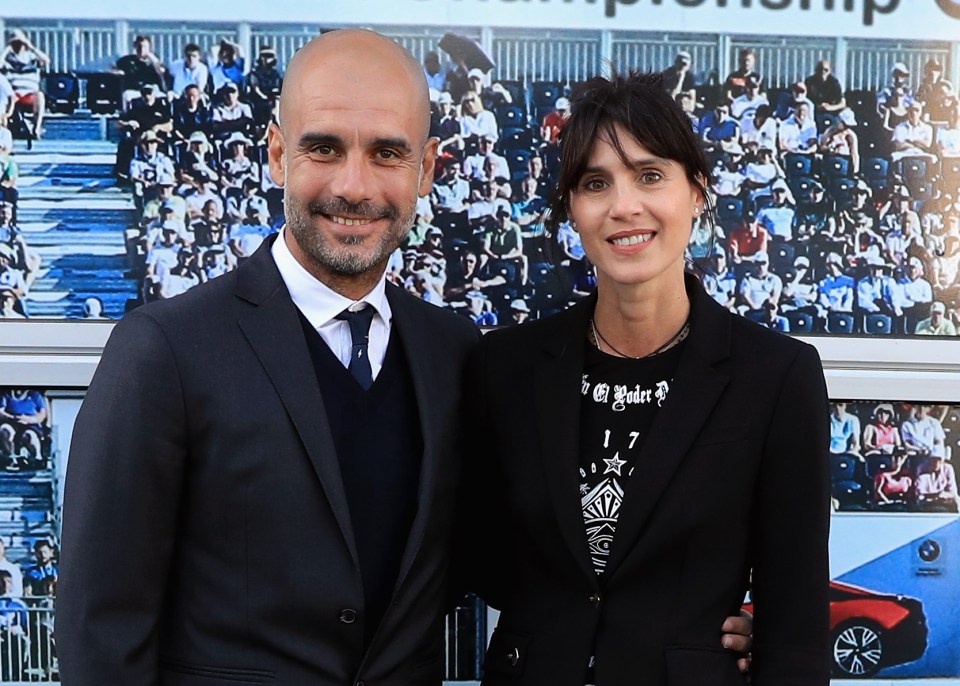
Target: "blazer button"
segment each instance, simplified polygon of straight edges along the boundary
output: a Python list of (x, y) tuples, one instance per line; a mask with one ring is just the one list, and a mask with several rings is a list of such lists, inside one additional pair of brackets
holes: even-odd
[(601, 598), (599, 594), (592, 594), (588, 599), (591, 604), (595, 606), (599, 606), (601, 601)]
[(351, 624), (355, 622), (357, 617), (357, 611), (348, 608), (341, 611), (339, 618), (340, 621), (345, 624)]

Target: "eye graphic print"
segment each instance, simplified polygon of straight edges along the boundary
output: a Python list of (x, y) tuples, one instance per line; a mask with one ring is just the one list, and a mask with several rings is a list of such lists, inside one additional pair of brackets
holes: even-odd
[(960, 0), (936, 0), (937, 4), (944, 13), (955, 19), (960, 19)]

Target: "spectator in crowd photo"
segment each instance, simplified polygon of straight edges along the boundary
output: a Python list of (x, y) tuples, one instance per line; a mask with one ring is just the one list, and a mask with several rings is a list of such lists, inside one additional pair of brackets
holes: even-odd
[[(213, 199), (206, 201), (202, 207), (201, 215), (191, 223), (191, 231), (194, 237), (194, 244), (199, 248), (203, 249), (226, 245), (226, 231), (219, 206)], [(242, 210), (245, 215), (246, 208), (242, 206)]]
[(132, 100), (127, 111), (122, 114), (117, 122), (121, 135), (117, 150), (116, 172), (121, 179), (130, 177), (132, 164), (145, 154), (145, 140), (156, 139), (159, 151), (159, 144), (167, 140), (173, 129), (169, 106), (161, 96), (158, 87), (152, 84), (147, 84), (142, 87), (140, 97)]
[(806, 101), (800, 101), (789, 118), (782, 122), (779, 128), (778, 141), (779, 150), (783, 154), (798, 154), (809, 155), (816, 152), (818, 143), (817, 125), (812, 115), (810, 104)]
[(238, 87), (244, 84), (245, 62), (240, 45), (227, 39), (222, 39), (217, 48), (217, 57), (216, 62), (210, 69), (212, 88), (215, 93), (221, 92), (226, 85), (231, 83)]
[[(772, 196), (773, 185), (786, 180), (786, 175), (775, 155), (773, 145), (763, 144), (759, 149), (752, 160), (747, 163), (744, 169), (744, 188), (748, 191), (749, 199), (755, 201), (761, 197)], [(770, 121), (774, 121), (771, 117)]]
[(139, 154), (130, 162), (129, 171), (129, 181), (134, 184), (135, 194), (139, 202), (149, 199), (158, 179), (164, 174), (171, 176), (175, 176), (175, 169), (172, 161), (165, 153), (160, 151), (161, 139), (153, 129), (149, 129), (140, 136), (139, 143)]
[(432, 132), (439, 140), (438, 152), (442, 155), (450, 149), (459, 151), (463, 144), (460, 134), (461, 129), (458, 112), (453, 103), (451, 94), (445, 91), (438, 94), (435, 120)]
[(906, 261), (906, 267), (897, 279), (900, 291), (900, 307), (904, 314), (906, 324), (905, 329), (901, 333), (907, 334), (914, 333), (916, 323), (928, 312), (933, 299), (932, 285), (924, 276), (924, 263), (917, 255), (910, 255)]
[(730, 114), (741, 123), (741, 129), (745, 118), (753, 119), (757, 109), (761, 106), (770, 104), (765, 94), (761, 93), (760, 89), (761, 85), (755, 76), (751, 76), (746, 79), (744, 93), (733, 100), (730, 106)]
[(558, 137), (564, 126), (569, 116), (569, 100), (565, 97), (559, 97), (555, 103), (555, 109), (544, 116), (541, 125), (541, 135), (544, 142), (553, 144), (557, 143)]
[(784, 180), (776, 180), (772, 186), (772, 203), (759, 210), (756, 219), (757, 223), (765, 229), (774, 242), (786, 242), (792, 240), (796, 214), (796, 210), (788, 186)]
[(469, 182), (461, 176), (461, 165), (451, 156), (441, 156), (437, 163), (439, 174), (431, 192), (431, 201), (435, 211), (435, 217), (441, 217), (462, 216), (464, 224), (466, 223), (466, 210), (469, 203), (471, 190)]
[(174, 101), (172, 111), (172, 129), (173, 139), (178, 142), (190, 141), (193, 135), (199, 133), (204, 135), (204, 141), (206, 137), (205, 132), (210, 129), (212, 118), (212, 111), (204, 101), (201, 88), (195, 84), (190, 84), (185, 87), (181, 97)]
[(880, 257), (870, 257), (866, 260), (867, 274), (857, 282), (857, 310), (862, 313), (877, 313), (898, 317), (902, 315), (899, 305), (899, 298), (898, 287), (893, 278), (889, 275), (890, 265)]
[(482, 136), (492, 136), (495, 141), (499, 139), (499, 130), (495, 116), (492, 112), (484, 108), (480, 95), (471, 90), (464, 94), (461, 99), (460, 134), (465, 143), (477, 143)]
[(177, 253), (176, 262), (170, 269), (161, 272), (156, 292), (157, 299), (168, 299), (181, 294), (201, 283), (200, 270), (198, 259), (199, 253), (188, 246), (182, 246)]
[[(925, 103), (929, 112), (932, 103), (942, 104), (940, 100), (953, 94), (953, 85), (944, 78), (944, 72), (942, 64), (935, 58), (931, 58), (924, 64), (923, 75), (917, 89), (916, 99)], [(942, 120), (938, 117), (931, 116), (931, 119)]]
[(778, 148), (779, 132), (779, 121), (774, 117), (772, 108), (768, 105), (759, 105), (751, 116), (745, 116), (741, 121), (741, 129), (740, 140), (744, 148), (749, 151), (755, 153), (767, 148), (772, 151)]
[(6, 298), (15, 299), (11, 310), (23, 316), (27, 315), (23, 301), (29, 290), (24, 273), (14, 266), (17, 259), (17, 255), (14, 249), (8, 245), (0, 243), (0, 288), (7, 292)]
[(481, 232), (496, 220), (497, 215), (505, 211), (510, 216), (512, 209), (509, 200), (501, 196), (500, 191), (501, 186), (495, 178), (479, 183), (479, 188), (471, 192), (471, 199), (466, 213), (469, 226), (476, 232)]
[(48, 539), (37, 539), (33, 545), (34, 562), (24, 569), (24, 582), (27, 595), (38, 597), (51, 595), (52, 586), (56, 584), (59, 577), (59, 565), (57, 557), (57, 552), (53, 544)]
[(489, 86), (486, 85), (487, 76), (482, 70), (475, 68), (468, 71), (468, 92), (472, 92), (478, 94), (481, 98), (482, 103), (485, 109), (492, 111), (501, 105), (513, 103), (513, 97), (503, 84), (496, 82)]
[(825, 318), (827, 314), (831, 312), (852, 313), (854, 296), (856, 292), (856, 286), (853, 277), (843, 272), (843, 258), (837, 253), (833, 252), (827, 255), (826, 263), (827, 273), (817, 285), (817, 304), (820, 308), (821, 315)]
[(746, 177), (744, 167), (744, 151), (740, 145), (730, 145), (726, 152), (713, 171), (713, 178), (712, 189), (717, 196), (739, 197), (741, 194)]
[(253, 255), (267, 237), (275, 233), (275, 229), (269, 225), (269, 214), (266, 202), (263, 198), (255, 197), (250, 199), (246, 206), (246, 213), (242, 220), (229, 227), (228, 234), (228, 244), (234, 255), (239, 265)]
[(946, 314), (946, 305), (942, 302), (937, 301), (930, 304), (929, 317), (921, 320), (917, 324), (915, 333), (919, 335), (944, 336), (957, 336), (958, 332), (955, 324)]
[(793, 272), (787, 272), (783, 279), (783, 289), (779, 305), (779, 312), (803, 312), (815, 316), (819, 313), (816, 308), (816, 303), (818, 295), (818, 286), (813, 277), (809, 258), (804, 255), (799, 255), (793, 260)]
[(14, 592), (14, 579), (8, 570), (0, 568), (0, 681), (7, 684), (26, 680), (25, 668), (29, 651), (29, 628), (28, 609)]
[(936, 141), (936, 149), (937, 153), (941, 158), (948, 159), (954, 159), (960, 156), (960, 103), (953, 101), (947, 112), (947, 122), (944, 126), (937, 128)]
[(82, 309), (82, 318), (86, 320), (103, 320), (108, 318), (104, 314), (104, 306), (102, 301), (99, 297), (91, 296), (84, 299)]
[(14, 289), (10, 286), (2, 285), (0, 288), (0, 319), (26, 319), (24, 305)]
[(909, 469), (906, 454), (898, 452), (894, 454), (892, 465), (886, 469), (881, 469), (873, 478), (873, 493), (875, 505), (882, 507), (892, 505), (906, 505), (913, 494), (913, 488), (914, 480)]
[(907, 272), (907, 257), (911, 254), (924, 252), (919, 215), (912, 210), (908, 210), (898, 215), (894, 215), (897, 221), (887, 224), (882, 222), (881, 226), (891, 227), (885, 237), (886, 258), (891, 264), (894, 269), (900, 272)]
[(48, 67), (50, 60), (47, 54), (37, 48), (22, 30), (14, 29), (10, 33), (7, 45), (0, 54), (0, 69), (6, 77), (14, 93), (15, 103), (32, 112), (34, 116), (31, 135), (38, 140), (43, 135), (43, 124), (46, 108), (46, 98), (41, 88), (41, 71)]
[(10, 588), (5, 592), (9, 597), (18, 598), (22, 597), (24, 593), (23, 586), (23, 576), (19, 565), (8, 559), (6, 555), (7, 551), (7, 541), (0, 535), (0, 572), (5, 572), (10, 575), (11, 584)]
[(201, 171), (191, 175), (193, 190), (184, 197), (187, 209), (187, 217), (191, 221), (199, 217), (206, 202), (213, 201), (217, 206), (221, 217), (224, 213), (224, 203), (218, 191), (214, 181), (207, 173)]
[(466, 157), (463, 163), (463, 177), (469, 181), (485, 182), (497, 178), (510, 178), (510, 170), (507, 159), (493, 151), (497, 138), (493, 135), (488, 133), (479, 136), (477, 143), (477, 150), (475, 154)]
[(161, 61), (153, 51), (152, 42), (148, 36), (138, 34), (133, 41), (133, 53), (121, 57), (115, 65), (115, 69), (121, 76), (122, 100), (123, 110), (127, 110), (134, 99), (141, 96), (144, 86), (151, 85), (156, 87), (157, 92), (165, 91), (165, 78), (166, 70)]
[(825, 112), (834, 113), (841, 111), (846, 108), (846, 104), (842, 87), (839, 81), (832, 73), (832, 65), (829, 59), (821, 59), (817, 63), (813, 74), (809, 75), (804, 81), (809, 99), (813, 102), (814, 106)]
[(282, 82), (282, 75), (278, 67), (278, 59), (276, 51), (271, 45), (264, 44), (260, 47), (255, 65), (247, 77), (248, 95), (254, 103), (262, 103), (271, 102), (278, 98), (281, 90)]
[(855, 114), (851, 109), (845, 108), (839, 111), (835, 120), (821, 135), (819, 143), (819, 152), (824, 155), (838, 155), (850, 159), (850, 174), (855, 177), (860, 171), (859, 139), (854, 129), (857, 125)]
[[(881, 403), (874, 408), (870, 420), (864, 428), (863, 435), (863, 447), (865, 455), (878, 454), (892, 454), (902, 452), (904, 447), (899, 428), (895, 420), (895, 413), (892, 405), (888, 403)], [(896, 471), (904, 466), (901, 462)]]
[(825, 190), (821, 182), (814, 179), (809, 185), (808, 196), (798, 201), (794, 221), (795, 232), (799, 243), (816, 244), (832, 239), (836, 235), (835, 205), (826, 195)]
[(738, 310), (742, 315), (757, 318), (763, 315), (770, 305), (778, 309), (783, 287), (782, 279), (769, 270), (769, 258), (766, 252), (758, 252), (752, 261), (752, 266), (740, 281), (739, 289), (740, 303)]
[(529, 174), (522, 177), (517, 186), (517, 191), (514, 196), (512, 204), (512, 217), (524, 233), (531, 236), (542, 235), (543, 231), (542, 223), (544, 214), (547, 208), (547, 199), (540, 194), (536, 180)]
[(488, 258), (491, 271), (497, 271), (506, 268), (519, 279), (521, 285), (527, 282), (528, 262), (527, 258), (523, 251), (523, 241), (520, 226), (511, 219), (510, 209), (501, 207), (497, 210), (494, 221), (489, 223), (489, 226), (482, 236), (482, 254)]
[(10, 266), (23, 274), (25, 286), (28, 290), (39, 276), (42, 261), (40, 255), (28, 245), (23, 232), (15, 220), (15, 205), (11, 202), (0, 200), (0, 245), (7, 245), (12, 251), (13, 257)]
[(209, 77), (209, 70), (207, 66), (202, 60), (202, 51), (199, 45), (189, 42), (183, 49), (183, 58), (171, 63), (168, 70), (168, 75), (172, 80), (170, 95), (171, 102), (182, 95), (187, 87), (192, 85), (198, 87), (201, 93), (206, 91)]
[(710, 259), (702, 279), (705, 290), (714, 300), (728, 310), (734, 310), (738, 291), (737, 277), (734, 271), (729, 267), (725, 249), (721, 245), (716, 245), (710, 255)]
[(781, 314), (778, 305), (771, 302), (764, 302), (755, 321), (765, 327), (781, 333), (790, 333), (790, 328), (789, 319)]
[(911, 452), (919, 455), (945, 457), (946, 453), (945, 441), (946, 437), (941, 421), (932, 415), (933, 406), (925, 404), (918, 404), (909, 406), (907, 419), (901, 424), (901, 433), (906, 449)]
[(924, 157), (936, 159), (933, 149), (933, 130), (931, 125), (921, 119), (924, 104), (918, 101), (914, 101), (907, 107), (907, 119), (899, 124), (894, 128), (892, 136), (893, 148), (891, 159), (895, 161), (908, 157)]
[(953, 465), (946, 461), (942, 454), (931, 454), (926, 466), (920, 470), (916, 480), (916, 493), (918, 507), (924, 511), (938, 511), (957, 512), (960, 504), (955, 471)]
[(756, 54), (753, 48), (742, 48), (738, 54), (738, 68), (727, 76), (723, 85), (723, 95), (729, 102), (745, 93), (747, 78), (752, 77), (759, 83), (763, 82), (762, 76), (756, 69)]
[(910, 86), (910, 72), (907, 66), (902, 62), (896, 62), (891, 69), (891, 82), (877, 94), (877, 104), (878, 112), (883, 116), (885, 110), (889, 107), (895, 95), (899, 97), (900, 103), (904, 106), (908, 106), (916, 99)]
[(530, 314), (530, 309), (525, 300), (521, 299), (514, 299), (510, 304), (510, 311), (511, 323), (515, 325), (521, 324), (529, 320)]
[(148, 224), (158, 217), (163, 209), (168, 210), (171, 216), (181, 222), (185, 222), (187, 209), (185, 200), (180, 196), (175, 194), (176, 181), (170, 173), (163, 172), (158, 175), (155, 185), (156, 191), (155, 197), (145, 203), (141, 216), (141, 224)]
[(430, 50), (424, 55), (423, 64), (423, 70), (429, 88), (439, 92), (444, 90), (446, 86), (447, 70), (443, 68), (439, 55), (435, 50)]
[(789, 96), (783, 95), (779, 98), (777, 102), (771, 103), (775, 110), (774, 115), (782, 121), (788, 120), (794, 114), (801, 103), (808, 105), (808, 119), (816, 121), (816, 109), (814, 103), (808, 98), (806, 84), (802, 81), (797, 81), (791, 85)]
[(0, 132), (2, 132), (2, 140), (0, 140), (0, 149), (7, 150), (12, 149), (12, 139), (10, 131), (8, 127), (15, 110), (17, 103), (16, 94), (11, 83), (0, 68)]
[(248, 134), (252, 129), (254, 122), (252, 110), (249, 104), (240, 101), (239, 86), (231, 81), (227, 81), (223, 87), (218, 91), (219, 103), (213, 107), (211, 129), (214, 136), (219, 139), (225, 139), (234, 133)]
[(696, 85), (692, 68), (692, 54), (686, 50), (681, 50), (677, 54), (672, 65), (663, 70), (662, 83), (664, 88), (670, 96), (676, 100), (683, 93), (696, 100)]
[(740, 224), (729, 235), (729, 247), (731, 259), (735, 265), (744, 262), (752, 262), (760, 258), (768, 259), (767, 252), (770, 240), (769, 231), (760, 225), (755, 214), (751, 210), (747, 210)]
[(700, 132), (699, 127), (700, 117), (698, 113), (698, 103), (695, 96), (687, 92), (681, 92), (677, 99), (680, 105), (681, 109), (689, 120), (692, 129), (698, 136)]
[(830, 424), (830, 453), (835, 454), (843, 454), (860, 455), (861, 447), (860, 443), (861, 427), (859, 417), (847, 411), (848, 406), (846, 402), (831, 403)]
[(892, 133), (900, 123), (906, 122), (908, 115), (908, 103), (905, 97), (906, 93), (901, 87), (893, 90), (882, 112), (882, 124), (883, 128)]
[(177, 265), (181, 250), (185, 245), (182, 237), (183, 227), (182, 223), (172, 219), (167, 219), (162, 222), (160, 226), (159, 238), (149, 246), (145, 260), (144, 296), (147, 301), (157, 299), (161, 284), (167, 273)]
[(730, 115), (730, 102), (722, 99), (716, 106), (701, 119), (699, 128), (702, 139), (708, 149), (719, 151), (738, 143), (740, 134), (740, 123)]
[(221, 190), (225, 191), (232, 189), (239, 191), (243, 182), (248, 179), (259, 185), (260, 166), (250, 158), (249, 153), (254, 143), (241, 132), (233, 132), (224, 142), (223, 147), (226, 152), (222, 160), (220, 178)]
[(220, 163), (206, 134), (202, 131), (194, 131), (187, 140), (186, 148), (181, 155), (178, 170), (182, 172), (181, 177), (188, 186), (198, 174), (203, 174), (212, 181), (219, 181)]

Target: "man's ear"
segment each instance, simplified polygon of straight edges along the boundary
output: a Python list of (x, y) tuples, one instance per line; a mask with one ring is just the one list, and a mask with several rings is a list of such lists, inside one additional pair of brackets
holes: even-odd
[(285, 181), (285, 166), (284, 162), (285, 148), (285, 142), (283, 134), (279, 126), (275, 123), (270, 123), (268, 130), (268, 159), (270, 175), (273, 182), (283, 188)]
[(430, 137), (425, 144), (421, 167), (419, 182), (418, 193), (419, 197), (426, 197), (431, 191), (434, 179), (434, 175), (439, 142), (439, 138), (435, 137)]

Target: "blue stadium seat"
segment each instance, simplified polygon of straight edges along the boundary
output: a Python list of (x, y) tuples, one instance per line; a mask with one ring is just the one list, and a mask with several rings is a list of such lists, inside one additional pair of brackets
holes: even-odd
[(837, 312), (829, 312), (827, 316), (827, 332), (833, 334), (850, 334), (854, 332), (855, 326), (855, 319), (853, 315), (849, 313)]
[(865, 316), (864, 323), (864, 333), (872, 335), (889, 335), (892, 330), (893, 322), (891, 317), (885, 314), (875, 313), (869, 313)]
[(832, 494), (842, 509), (858, 509), (863, 507), (866, 502), (867, 491), (857, 478), (859, 464), (856, 457), (848, 454), (833, 454), (831, 458), (831, 470)]
[(736, 197), (728, 196), (719, 196), (716, 200), (716, 206), (717, 220), (720, 225), (725, 228), (738, 226), (744, 217), (744, 205), (743, 201)]
[(809, 176), (798, 176), (791, 179), (788, 174), (787, 183), (795, 198), (805, 198), (809, 196), (810, 190), (814, 183), (818, 183), (815, 179)]
[(552, 81), (540, 81), (531, 83), (530, 90), (531, 101), (535, 109), (541, 110), (545, 110), (545, 108), (554, 109), (556, 100), (563, 95), (563, 86), (561, 83)]
[(946, 188), (956, 189), (960, 184), (960, 159), (956, 158), (946, 158), (942, 160), (940, 175)]
[(513, 127), (518, 128), (525, 128), (527, 124), (522, 108), (514, 104), (504, 104), (496, 107), (494, 110), (495, 117), (500, 128), (505, 129)]
[(838, 118), (837, 114), (831, 112), (819, 111), (816, 116), (818, 131), (822, 133), (837, 122)]
[(869, 157), (862, 160), (861, 167), (861, 174), (864, 180), (871, 188), (875, 195), (882, 193), (889, 185), (889, 173), (890, 163), (886, 158), (880, 157)]
[(807, 333), (813, 331), (814, 323), (814, 318), (810, 313), (797, 311), (790, 311), (784, 314), (790, 323), (790, 333)]
[(504, 150), (504, 156), (507, 160), (511, 173), (512, 180), (518, 180), (528, 173), (528, 162), (532, 155), (531, 150), (520, 148)]
[(789, 153), (785, 156), (784, 165), (784, 170), (789, 181), (801, 177), (809, 177), (815, 175), (814, 168), (814, 157), (811, 155), (807, 155), (796, 153)]
[(67, 73), (49, 73), (45, 78), (45, 86), (44, 91), (47, 98), (47, 106), (50, 112), (73, 114), (78, 107), (80, 90), (79, 79), (75, 74)]
[(110, 115), (118, 112), (121, 104), (121, 81), (119, 75), (111, 73), (95, 73), (87, 77), (86, 92), (86, 106), (94, 114), (105, 114)]
[(796, 247), (790, 243), (780, 242), (770, 246), (768, 251), (770, 262), (770, 269), (779, 274), (784, 273), (787, 269), (792, 268), (796, 254)]
[(867, 477), (872, 480), (880, 473), (891, 470), (894, 465), (894, 459), (892, 455), (886, 454), (873, 454), (865, 456), (865, 472)]
[(840, 155), (825, 155), (821, 161), (821, 173), (827, 180), (842, 177), (849, 177), (851, 164), (849, 157)]
[(529, 128), (523, 127), (506, 127), (501, 129), (498, 143), (501, 150), (505, 152), (510, 150), (521, 149), (529, 149), (532, 145), (531, 133)]
[(838, 212), (847, 209), (853, 206), (854, 200), (854, 193), (856, 186), (856, 181), (848, 177), (837, 177), (829, 180), (828, 189), (831, 197), (834, 201)]
[(931, 165), (927, 157), (906, 157), (894, 163), (894, 173), (902, 178), (906, 182), (917, 179), (924, 179), (929, 178), (929, 172)]

